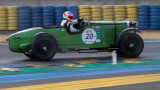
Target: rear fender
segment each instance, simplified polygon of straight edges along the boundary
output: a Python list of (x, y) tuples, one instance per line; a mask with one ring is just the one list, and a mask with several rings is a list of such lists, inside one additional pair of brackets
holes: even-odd
[(116, 47), (119, 46), (119, 43), (124, 34), (128, 32), (131, 33), (130, 31), (134, 31), (134, 33), (138, 32), (142, 32), (138, 29), (137, 29), (133, 28), (135, 29), (129, 28), (131, 29), (126, 29), (121, 32), (118, 36), (116, 42)]

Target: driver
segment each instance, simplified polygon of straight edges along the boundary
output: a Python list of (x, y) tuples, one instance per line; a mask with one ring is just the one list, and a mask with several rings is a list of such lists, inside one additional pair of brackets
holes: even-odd
[(61, 26), (64, 26), (68, 28), (71, 32), (79, 32), (79, 30), (77, 30), (74, 26), (74, 25), (79, 23), (81, 20), (82, 19), (74, 20), (73, 19), (73, 13), (69, 11), (65, 11), (67, 12), (64, 12), (63, 17), (63, 21), (61, 22)]

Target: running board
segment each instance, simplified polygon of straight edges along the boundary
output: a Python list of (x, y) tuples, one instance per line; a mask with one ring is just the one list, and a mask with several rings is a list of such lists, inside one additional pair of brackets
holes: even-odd
[(119, 50), (119, 48), (108, 48), (108, 50)]
[(77, 52), (82, 53), (98, 53), (98, 50), (80, 50)]

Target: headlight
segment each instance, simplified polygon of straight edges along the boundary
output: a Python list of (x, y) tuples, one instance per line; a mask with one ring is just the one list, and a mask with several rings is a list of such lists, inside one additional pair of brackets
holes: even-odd
[(138, 22), (133, 22), (127, 21), (127, 24), (129, 28), (137, 28), (138, 26)]
[(131, 27), (136, 28), (138, 27), (138, 22), (132, 22)]

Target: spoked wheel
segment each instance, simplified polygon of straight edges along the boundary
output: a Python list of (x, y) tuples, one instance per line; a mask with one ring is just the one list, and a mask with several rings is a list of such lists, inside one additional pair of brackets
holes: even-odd
[(51, 60), (55, 54), (57, 50), (57, 45), (55, 40), (49, 37), (40, 37), (36, 39), (33, 45), (32, 49), (32, 53), (35, 58), (35, 59), (42, 60)]
[(121, 38), (123, 39), (121, 39), (119, 48), (120, 48), (119, 52), (123, 55), (127, 57), (130, 57), (131, 58), (139, 56), (142, 52), (144, 48), (144, 43), (141, 37), (135, 33), (129, 33), (131, 34), (126, 34), (126, 35)]

